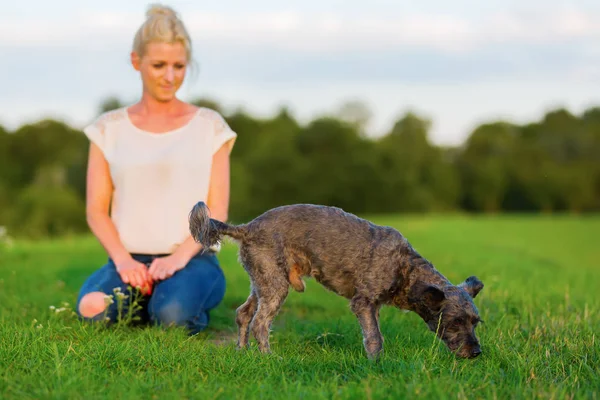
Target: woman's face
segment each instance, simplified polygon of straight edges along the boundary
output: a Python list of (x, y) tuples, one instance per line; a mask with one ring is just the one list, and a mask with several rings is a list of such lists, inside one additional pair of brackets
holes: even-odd
[(186, 72), (188, 62), (185, 47), (181, 42), (173, 43), (151, 42), (146, 45), (146, 50), (144, 56), (140, 58), (137, 53), (132, 52), (131, 57), (132, 64), (136, 70), (140, 71), (143, 83), (144, 92), (160, 102), (167, 102), (174, 99), (176, 93), (183, 83)]

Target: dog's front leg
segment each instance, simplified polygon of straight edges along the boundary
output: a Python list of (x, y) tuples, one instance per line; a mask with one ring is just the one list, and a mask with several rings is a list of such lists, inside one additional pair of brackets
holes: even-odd
[(380, 331), (378, 321), (378, 316), (380, 305), (372, 303), (367, 299), (356, 295), (351, 301), (351, 309), (357, 317), (361, 326), (363, 337), (363, 343), (369, 359), (377, 359), (377, 358), (383, 347), (383, 338)]

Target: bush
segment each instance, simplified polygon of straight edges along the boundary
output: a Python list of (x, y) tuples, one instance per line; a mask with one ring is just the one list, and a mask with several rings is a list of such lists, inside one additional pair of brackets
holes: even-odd
[(38, 185), (31, 185), (20, 192), (16, 198), (11, 213), (8, 217), (8, 223), (9, 231), (16, 236), (26, 236), (32, 238), (50, 237), (83, 232), (88, 229), (85, 214), (85, 205), (72, 188), (46, 187)]

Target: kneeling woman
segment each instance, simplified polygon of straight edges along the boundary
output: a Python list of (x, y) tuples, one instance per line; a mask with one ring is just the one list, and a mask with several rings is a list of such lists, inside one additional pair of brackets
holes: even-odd
[(193, 335), (208, 326), (209, 311), (220, 303), (225, 293), (225, 279), (214, 251), (200, 252), (201, 248), (190, 236), (187, 219), (189, 211), (201, 199), (209, 204), (213, 218), (225, 221), (228, 213), (229, 193), (229, 158), (236, 136), (217, 111), (196, 107), (177, 99), (176, 93), (183, 82), (191, 55), (190, 39), (183, 24), (172, 9), (155, 5), (147, 12), (147, 19), (135, 35), (131, 58), (133, 67), (140, 73), (143, 89), (140, 101), (133, 105), (104, 113), (83, 130), (90, 142), (87, 178), (87, 218), (90, 228), (108, 253), (108, 262), (96, 271), (84, 282), (78, 297), (77, 310), (82, 319), (93, 320), (108, 319), (114, 322), (118, 314), (117, 301), (106, 301), (106, 296), (119, 291), (127, 296), (124, 306), (128, 308), (129, 286), (142, 295), (140, 317), (160, 325), (186, 326)]

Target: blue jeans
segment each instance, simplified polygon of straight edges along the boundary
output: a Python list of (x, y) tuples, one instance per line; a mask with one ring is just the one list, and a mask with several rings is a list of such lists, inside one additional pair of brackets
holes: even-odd
[[(134, 314), (144, 323), (151, 322), (157, 325), (173, 325), (186, 327), (191, 335), (206, 329), (209, 322), (209, 312), (221, 302), (225, 293), (225, 278), (214, 253), (208, 252), (201, 255), (197, 255), (182, 269), (166, 280), (155, 282), (151, 296), (142, 296), (137, 290), (133, 290), (141, 298), (138, 304), (142, 307)], [(80, 290), (77, 301), (76, 311), (82, 319), (96, 321), (108, 318), (110, 322), (116, 322), (119, 312), (117, 299), (102, 313), (90, 318), (82, 317), (79, 313), (79, 304), (83, 296), (92, 292), (102, 292), (106, 294), (115, 296), (115, 287), (127, 296), (123, 301), (121, 312), (125, 315), (128, 309), (132, 293), (128, 291), (128, 285), (122, 281), (113, 261), (109, 258), (108, 263), (93, 273), (85, 282)], [(132, 254), (133, 258), (149, 266), (152, 261), (160, 255), (148, 255)]]

